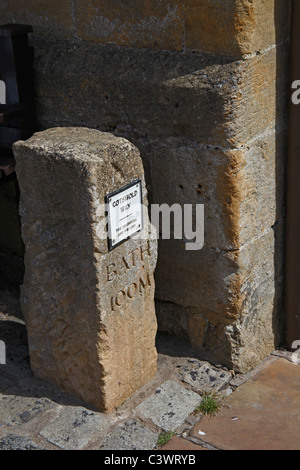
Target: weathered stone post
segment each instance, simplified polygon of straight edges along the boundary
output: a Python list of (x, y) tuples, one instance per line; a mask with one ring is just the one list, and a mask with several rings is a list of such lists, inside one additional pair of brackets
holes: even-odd
[[(121, 403), (155, 375), (157, 356), (155, 346), (156, 324), (153, 275), (157, 258), (157, 243), (155, 237), (151, 237), (146, 210), (132, 218), (127, 210), (125, 222), (112, 213), (106, 218), (106, 209), (114, 211), (119, 203), (140, 197), (139, 207), (145, 209), (147, 204), (143, 167), (138, 150), (125, 139), (87, 128), (53, 128), (36, 134), (27, 141), (19, 141), (14, 146), (17, 174), (21, 192), (20, 211), (25, 249), (25, 275), (21, 295), (21, 301), (27, 327), (32, 371), (38, 376), (53, 382), (65, 390), (80, 396), (87, 403), (108, 412)], [(127, 225), (130, 234), (137, 231), (137, 235), (128, 239), (123, 233)], [(142, 220), (144, 229), (138, 233), (139, 226)], [(108, 244), (106, 222), (110, 239)]]

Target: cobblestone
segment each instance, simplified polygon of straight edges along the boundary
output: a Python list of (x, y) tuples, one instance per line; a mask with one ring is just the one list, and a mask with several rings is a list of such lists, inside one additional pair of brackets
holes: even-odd
[[(7, 341), (9, 362), (0, 366), (0, 450), (108, 450), (128, 451), (157, 449), (158, 435), (164, 431), (174, 431), (175, 435), (161, 450), (195, 450), (231, 448), (246, 448), (253, 447), (268, 449), (289, 447), (300, 450), (294, 424), (299, 422), (299, 367), (284, 358), (284, 354), (268, 356), (252, 373), (229, 380), (232, 375), (226, 370), (200, 361), (183, 341), (160, 334), (157, 335), (158, 367), (156, 377), (111, 413), (105, 414), (89, 407), (78, 398), (64, 392), (54, 385), (33, 376), (29, 365), (25, 324), (0, 313), (0, 339)], [(201, 395), (210, 390), (219, 390), (228, 402), (221, 414), (212, 420), (192, 412), (201, 400)], [(284, 410), (278, 408), (276, 417), (284, 426), (284, 437), (274, 425), (274, 413), (268, 404), (272, 402), (274, 396), (283, 405), (288, 406), (287, 411), (293, 419), (286, 420)], [(235, 435), (222, 434), (218, 426), (228, 419)], [(251, 443), (244, 424), (241, 416), (246, 416), (253, 429)], [(257, 412), (257, 426), (250, 416)], [(249, 415), (248, 395), (251, 399), (252, 407)], [(251, 397), (255, 391), (255, 400)]]

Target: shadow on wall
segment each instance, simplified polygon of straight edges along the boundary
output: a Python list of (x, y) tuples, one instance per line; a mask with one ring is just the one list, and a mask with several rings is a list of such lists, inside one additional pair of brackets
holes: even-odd
[[(287, 170), (288, 134), (288, 112), (289, 90), (289, 61), (284, 55), (277, 52), (276, 57), (276, 79), (275, 88), (276, 98), (275, 102), (276, 106), (276, 113), (275, 134), (276, 138), (275, 147), (275, 164), (276, 186), (276, 221), (272, 228), (274, 232), (274, 285), (275, 289), (273, 319), (273, 328), (276, 346), (285, 346), (285, 330), (286, 326), (285, 322), (286, 318), (285, 305), (285, 282), (286, 230), (286, 192)], [(279, 33), (281, 29), (280, 23), (285, 20), (279, 7), (278, 2), (274, 1), (274, 18), (275, 24), (276, 44), (280, 43), (281, 39)], [(289, 52), (290, 44), (289, 40), (285, 40), (284, 49)], [(282, 81), (283, 70), (286, 75), (286, 80)], [(284, 95), (285, 101), (281, 100)], [(291, 1), (289, 4), (291, 10)]]
[(24, 269), (23, 263), (24, 245), (21, 236), (19, 209), (19, 188), (14, 168), (15, 164), (12, 151), (12, 145), (15, 141), (29, 138), (36, 128), (36, 120), (34, 103), (35, 99), (33, 80), (33, 50), (28, 43), (28, 34), (32, 32), (31, 26), (20, 24), (1, 24), (0, 29), (0, 98), (1, 112), (0, 135), (0, 260), (0, 282), (1, 296), (4, 290), (4, 298), (9, 291), (17, 292), (22, 281)]

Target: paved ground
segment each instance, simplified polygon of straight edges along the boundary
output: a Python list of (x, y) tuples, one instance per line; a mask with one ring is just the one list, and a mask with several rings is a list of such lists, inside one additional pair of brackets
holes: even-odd
[[(152, 450), (160, 448), (169, 450), (268, 449), (300, 450), (300, 367), (291, 361), (291, 354), (283, 352), (274, 352), (253, 372), (244, 376), (233, 376), (231, 372), (199, 360), (184, 342), (165, 335), (158, 335), (157, 341), (158, 357), (158, 370), (154, 379), (110, 415), (103, 414), (86, 406), (80, 400), (33, 376), (30, 369), (25, 326), (19, 310), (18, 302), (8, 292), (0, 297), (0, 339), (6, 343), (6, 364), (0, 365), (0, 449), (47, 449), (59, 450), (63, 449), (128, 450)], [(216, 417), (208, 417), (194, 412), (205, 392), (215, 390), (223, 397), (221, 410)], [(157, 445), (159, 436), (168, 430), (175, 433), (171, 440), (161, 447)]]

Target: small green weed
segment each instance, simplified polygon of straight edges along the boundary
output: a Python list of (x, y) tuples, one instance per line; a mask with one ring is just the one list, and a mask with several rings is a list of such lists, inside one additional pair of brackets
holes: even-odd
[(171, 438), (175, 435), (175, 432), (173, 431), (164, 431), (159, 434), (157, 444), (158, 446), (162, 446), (169, 442)]
[(211, 392), (205, 393), (199, 405), (195, 410), (195, 413), (200, 413), (214, 417), (220, 410), (222, 406), (222, 401), (224, 397), (219, 395), (217, 392), (213, 391)]

